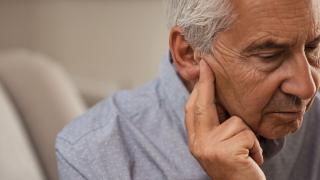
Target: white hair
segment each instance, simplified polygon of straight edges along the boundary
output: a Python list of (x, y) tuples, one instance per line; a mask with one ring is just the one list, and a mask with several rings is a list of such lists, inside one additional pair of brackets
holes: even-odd
[(182, 29), (185, 40), (196, 50), (199, 50), (200, 53), (211, 53), (212, 43), (217, 33), (222, 31), (229, 27), (233, 23), (232, 12), (232, 7), (231, 0), (166, 0), (167, 9), (168, 27), (171, 28), (178, 25)]

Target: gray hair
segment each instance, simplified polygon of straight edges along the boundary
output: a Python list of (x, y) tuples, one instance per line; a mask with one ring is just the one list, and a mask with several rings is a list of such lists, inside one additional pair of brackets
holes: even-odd
[[(168, 25), (168, 29), (178, 25), (182, 29), (184, 37), (191, 45), (194, 49), (198, 50), (202, 53), (210, 53), (212, 49), (211, 45), (217, 33), (222, 31), (228, 28), (233, 22), (235, 18), (232, 12), (232, 7), (231, 0), (166, 0)], [(311, 0), (311, 6), (312, 6), (315, 24), (319, 29), (320, 23), (320, 0)]]
[(230, 0), (166, 0), (167, 9), (168, 27), (171, 28), (178, 25), (182, 29), (184, 37), (193, 48), (201, 53), (210, 53), (212, 49), (212, 43), (217, 33), (224, 30), (230, 26), (233, 22), (232, 13), (232, 5)]

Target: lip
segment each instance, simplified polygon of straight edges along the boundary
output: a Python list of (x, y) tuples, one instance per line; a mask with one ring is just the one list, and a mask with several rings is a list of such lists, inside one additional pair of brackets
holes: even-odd
[(281, 110), (277, 110), (269, 111), (266, 113), (292, 113), (303, 114), (305, 112), (305, 108), (293, 108), (291, 109)]
[(269, 112), (272, 113), (278, 113), (291, 114), (301, 114), (304, 112), (300, 110), (301, 111), (296, 111), (292, 110), (294, 111), (281, 111)]
[(285, 111), (283, 112), (273, 112), (267, 113), (270, 115), (285, 123), (290, 123), (295, 121), (299, 119), (301, 119), (301, 118), (303, 114), (303, 112), (301, 111)]

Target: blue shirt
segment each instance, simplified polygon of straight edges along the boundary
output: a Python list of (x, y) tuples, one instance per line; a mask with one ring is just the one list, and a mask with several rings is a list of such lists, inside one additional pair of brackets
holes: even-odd
[[(56, 143), (56, 151), (60, 176), (61, 180), (81, 180), (85, 179), (96, 180), (127, 180), (131, 179), (142, 180), (162, 180), (166, 179), (175, 180), (205, 180), (209, 178), (188, 150), (186, 130), (184, 123), (184, 106), (188, 99), (189, 93), (178, 76), (168, 56), (162, 65), (159, 78), (140, 88), (130, 91), (122, 91), (99, 103), (85, 114), (73, 121), (58, 135)], [(268, 179), (281, 180), (304, 179), (313, 180), (320, 179), (320, 134), (318, 130), (320, 126), (319, 114), (320, 104), (318, 95), (311, 110), (306, 114), (303, 126), (297, 133), (288, 136), (280, 152), (270, 159), (266, 161), (262, 168)]]

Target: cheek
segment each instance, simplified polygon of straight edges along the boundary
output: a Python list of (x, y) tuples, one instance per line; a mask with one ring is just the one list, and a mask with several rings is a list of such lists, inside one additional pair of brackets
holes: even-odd
[(272, 97), (274, 93), (278, 88), (280, 80), (277, 77), (277, 73), (269, 72), (264, 72), (258, 69), (255, 63), (245, 59), (241, 59), (241, 55), (234, 53), (237, 51), (232, 51), (227, 48), (218, 48), (224, 45), (223, 43), (219, 43), (216, 48), (215, 55), (207, 61), (216, 76), (216, 96), (218, 101), (230, 115), (235, 115), (241, 117), (253, 129), (257, 129), (261, 120), (262, 113), (264, 108)]
[(279, 85), (277, 77), (272, 75), (253, 70), (248, 68), (242, 67), (238, 64), (239, 65), (233, 65), (239, 67), (237, 70), (232, 68), (230, 65), (229, 68), (224, 68), (223, 74), (216, 73), (217, 84), (216, 85), (217, 95), (218, 99), (230, 115), (235, 115), (240, 117), (256, 132), (259, 128), (261, 120), (262, 122), (262, 117), (263, 111), (275, 92), (277, 91)]
[(237, 70), (233, 69), (226, 70), (223, 75), (217, 75), (217, 90), (219, 98), (224, 101), (224, 105), (226, 105), (231, 113), (241, 115), (240, 111), (241, 112), (256, 112), (260, 111), (267, 102), (270, 97), (272, 90), (269, 86), (267, 81), (265, 79), (266, 75), (258, 72), (253, 71), (243, 68), (242, 69), (238, 68)]

